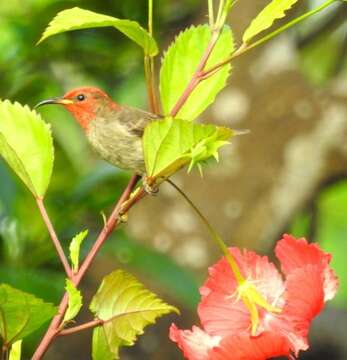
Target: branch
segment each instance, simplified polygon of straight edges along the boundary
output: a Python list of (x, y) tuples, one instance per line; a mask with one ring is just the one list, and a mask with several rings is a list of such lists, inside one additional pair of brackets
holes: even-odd
[(43, 220), (46, 226), (55, 247), (59, 257), (64, 267), (67, 277), (71, 279), (73, 275), (72, 270), (66, 257), (64, 251), (60, 242), (57, 236), (46, 209), (42, 198), (36, 198), (36, 202)]
[[(144, 60), (144, 66), (146, 83), (148, 96), (149, 106), (151, 112), (158, 114), (159, 112), (159, 107), (155, 89), (156, 87), (155, 85), (156, 81), (154, 71), (154, 60), (153, 56), (145, 55)], [(153, 0), (148, 0), (148, 30), (149, 34), (153, 37)]]
[(62, 330), (59, 332), (59, 336), (64, 336), (68, 335), (85, 330), (99, 326), (104, 324), (104, 321), (100, 319), (96, 319), (94, 320), (93, 320), (77, 326), (71, 327), (67, 329)]
[(199, 64), (198, 65), (196, 70), (186, 88), (177, 102), (172, 109), (170, 114), (174, 118), (185, 103), (193, 91), (202, 80), (201, 75), (212, 52), (218, 40), (220, 35), (221, 29), (217, 29), (212, 32), (212, 35), (210, 41), (203, 55)]
[[(109, 218), (90, 251), (83, 262), (78, 272), (75, 277), (75, 286), (77, 286), (85, 274), (103, 244), (116, 227), (118, 224), (119, 216), (130, 209), (139, 199), (136, 197), (131, 198), (127, 201), (135, 186), (139, 179), (140, 176), (134, 175), (129, 182), (126, 188), (117, 203)], [(123, 205), (124, 203), (128, 204), (124, 207)], [(142, 191), (143, 196), (146, 194)]]
[[(135, 174), (129, 182), (126, 188), (117, 203), (112, 213), (107, 221), (90, 251), (83, 262), (79, 270), (72, 280), (73, 284), (77, 287), (97, 254), (100, 248), (118, 224), (118, 218), (121, 211), (126, 211), (138, 201), (140, 200), (139, 195), (129, 200), (129, 204), (125, 208), (121, 206), (129, 197), (137, 182), (139, 177)], [(43, 356), (54, 339), (58, 334), (60, 330), (60, 326), (63, 318), (68, 306), (68, 295), (65, 293), (60, 303), (57, 315), (52, 320), (45, 334), (35, 352), (31, 360), (40, 360)], [(143, 197), (146, 194), (142, 191), (137, 192)]]

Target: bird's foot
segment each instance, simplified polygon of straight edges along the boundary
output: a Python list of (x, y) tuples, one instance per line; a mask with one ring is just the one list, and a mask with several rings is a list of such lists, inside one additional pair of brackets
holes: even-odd
[(139, 193), (140, 189), (140, 188), (135, 189), (130, 195), (128, 199), (123, 202), (120, 208), (118, 216), (118, 221), (122, 223), (126, 223), (128, 220), (128, 212), (129, 206), (133, 200), (134, 197)]
[(142, 180), (144, 190), (150, 195), (157, 195), (157, 194), (159, 191), (159, 186), (154, 182), (152, 181), (154, 180), (146, 175), (143, 175)]

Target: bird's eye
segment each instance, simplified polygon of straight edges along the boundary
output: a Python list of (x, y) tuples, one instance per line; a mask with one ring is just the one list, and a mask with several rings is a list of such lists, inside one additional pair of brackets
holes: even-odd
[(78, 102), (79, 101), (81, 101), (85, 100), (85, 95), (81, 94), (80, 93), (77, 97)]

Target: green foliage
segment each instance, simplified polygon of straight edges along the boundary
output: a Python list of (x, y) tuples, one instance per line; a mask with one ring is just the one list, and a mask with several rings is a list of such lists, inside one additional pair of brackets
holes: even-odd
[(305, 76), (315, 85), (324, 85), (335, 76), (338, 76), (340, 70), (342, 78), (347, 72), (347, 59), (342, 57), (345, 35), (345, 31), (336, 31), (333, 33), (329, 32), (320, 36), (316, 39), (310, 42), (300, 50), (299, 63), (301, 69)]
[(69, 279), (66, 279), (66, 284), (65, 289), (68, 295), (68, 307), (66, 312), (64, 316), (63, 322), (64, 324), (72, 320), (76, 317), (80, 310), (82, 306), (82, 296), (80, 292)]
[(62, 273), (53, 271), (50, 269), (44, 269), (46, 270), (32, 268), (28, 265), (24, 267), (14, 267), (1, 265), (0, 268), (0, 278), (2, 282), (4, 282), (21, 290), (35, 295), (36, 296), (41, 298), (46, 301), (51, 302), (59, 301), (61, 295), (61, 291), (64, 286), (64, 278)]
[(79, 264), (79, 260), (80, 248), (83, 241), (87, 236), (88, 234), (88, 229), (77, 234), (72, 240), (69, 247), (70, 257), (72, 264), (72, 268), (74, 272), (78, 271)]
[(218, 160), (218, 150), (221, 146), (225, 145), (233, 134), (233, 130), (227, 128), (210, 125), (196, 124), (182, 120), (170, 118), (152, 122), (146, 127), (143, 139), (144, 154), (146, 167), (147, 175), (153, 177), (165, 177), (169, 176), (185, 165), (189, 164), (189, 171), (196, 163), (200, 168), (200, 163), (213, 156)]
[(332, 266), (338, 275), (340, 284), (338, 293), (332, 301), (335, 305), (346, 308), (347, 300), (347, 280), (346, 263), (347, 243), (346, 239), (347, 229), (346, 219), (347, 209), (347, 182), (345, 181), (336, 184), (323, 191), (319, 197), (317, 203), (317, 215), (316, 240), (322, 245), (323, 249), (333, 254)]
[(107, 338), (106, 333), (103, 327), (98, 327), (93, 330), (92, 343), (92, 359), (95, 360), (110, 360), (119, 359), (119, 357), (118, 348), (114, 353), (111, 349), (107, 341)]
[(53, 316), (55, 314), (56, 310), (55, 306), (49, 303), (47, 303), (29, 294), (16, 289), (6, 284), (2, 284), (0, 287), (0, 311), (1, 315), (0, 320), (0, 335), (4, 343), (5, 344), (10, 345), (28, 335), (37, 329)]
[(74, 30), (93, 28), (112, 26), (121, 32), (144, 49), (145, 54), (153, 56), (159, 52), (155, 41), (151, 35), (137, 23), (137, 22), (125, 19), (120, 19), (75, 7), (70, 9), (64, 10), (58, 13), (54, 19), (49, 24), (44, 33), (39, 41), (39, 43), (51, 36), (61, 33)]
[(50, 128), (41, 118), (36, 112), (30, 110), (28, 106), (23, 106), (18, 103), (12, 103), (7, 100), (0, 102), (0, 153), (14, 171), (36, 197), (43, 197), (50, 181), (53, 166), (54, 152)]
[(22, 344), (22, 340), (17, 340), (11, 347), (11, 348), (9, 356), (9, 360), (20, 360), (21, 358), (21, 352)]
[(333, 255), (331, 265), (336, 272), (339, 278), (339, 290), (334, 298), (331, 302), (335, 305), (342, 308), (346, 308), (347, 300), (347, 279), (345, 255), (347, 251), (346, 235), (347, 231), (346, 217), (347, 211), (347, 181), (343, 181), (334, 184), (324, 189), (319, 195), (315, 203), (315, 211), (314, 215), (307, 210), (296, 216), (289, 230), (294, 236), (309, 236), (313, 233), (315, 237), (311, 240), (319, 243), (322, 248)]
[(156, 318), (171, 312), (179, 312), (176, 308), (165, 303), (154, 294), (148, 290), (131, 275), (123, 271), (118, 270), (105, 277), (96, 295), (94, 296), (90, 305), (90, 310), (100, 319), (105, 321), (102, 326), (94, 330), (93, 339), (93, 359), (98, 360), (119, 359), (118, 351), (121, 346), (130, 346), (134, 344), (137, 336), (142, 334), (146, 326), (155, 322)]
[[(160, 72), (160, 93), (164, 114), (169, 115), (172, 109), (179, 99), (189, 83), (198, 66), (211, 38), (211, 31), (208, 25), (200, 25), (196, 27), (193, 26), (179, 34), (176, 39), (164, 55)], [(175, 117), (186, 120), (193, 120), (209, 106), (214, 100), (216, 96), (224, 87), (230, 72), (231, 66), (226, 64), (220, 71), (209, 78), (201, 82), (191, 94), (186, 102)], [(225, 26), (216, 44), (205, 67), (208, 68), (224, 60), (231, 54), (234, 49), (232, 32), (229, 27)]]
[(298, 0), (272, 0), (270, 4), (269, 4), (259, 13), (246, 30), (243, 35), (243, 42), (248, 43), (255, 36), (272, 26), (273, 22), (277, 19), (281, 18), (285, 16), (285, 12), (293, 6)]

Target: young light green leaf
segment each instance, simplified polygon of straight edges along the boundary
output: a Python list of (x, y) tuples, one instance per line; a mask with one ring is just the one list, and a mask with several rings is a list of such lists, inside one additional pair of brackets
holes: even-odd
[(147, 175), (153, 177), (168, 177), (182, 167), (186, 165), (190, 164), (189, 170), (195, 165), (206, 160), (212, 156), (218, 160), (218, 149), (228, 142), (228, 141), (234, 133), (232, 129), (210, 125), (198, 124), (178, 119), (166, 118), (167, 119), (152, 122), (147, 126), (144, 133), (143, 142), (144, 153)]
[(118, 270), (105, 277), (97, 293), (94, 297), (90, 305), (90, 309), (99, 319), (104, 320), (104, 324), (100, 327), (94, 330), (93, 341), (93, 359), (98, 360), (119, 359), (118, 354), (120, 346), (130, 346), (134, 344), (137, 336), (142, 334), (145, 327), (150, 324), (154, 323), (157, 318), (165, 314), (172, 312), (179, 312), (176, 308), (165, 303), (154, 294), (148, 290), (131, 275), (123, 271)]
[(22, 340), (17, 340), (11, 347), (11, 348), (9, 356), (9, 360), (20, 360), (21, 358), (21, 352), (22, 344)]
[[(164, 114), (168, 115), (179, 99), (189, 83), (198, 66), (211, 38), (211, 31), (208, 25), (201, 25), (197, 27), (193, 26), (183, 32), (181, 32), (167, 51), (164, 56), (160, 72), (160, 93)], [(218, 93), (224, 88), (231, 69), (231, 65), (226, 65), (214, 75), (207, 79), (201, 82), (191, 94), (186, 102), (178, 113), (176, 117), (185, 120), (193, 120), (211, 104)], [(211, 54), (206, 66), (208, 68), (226, 59), (234, 49), (232, 32), (229, 27), (225, 26)]]
[(47, 303), (29, 294), (16, 289), (6, 284), (0, 284), (0, 336), (4, 344), (10, 345), (28, 335), (37, 329), (48, 320), (53, 317), (56, 312), (56, 308), (53, 304)]
[(107, 340), (106, 334), (104, 329), (102, 326), (98, 327), (93, 330), (92, 345), (92, 359), (95, 360), (110, 360), (119, 359), (118, 352), (117, 350), (116, 353), (115, 353), (110, 350)]
[(87, 236), (88, 234), (88, 230), (85, 230), (76, 235), (72, 240), (69, 247), (70, 257), (72, 264), (72, 268), (74, 272), (78, 271), (79, 264), (79, 260), (80, 248), (83, 241)]
[(158, 47), (153, 37), (143, 28), (136, 22), (126, 19), (121, 19), (97, 13), (76, 7), (61, 11), (56, 16), (49, 24), (38, 43), (40, 43), (44, 40), (53, 35), (69, 31), (76, 30), (103, 27), (114, 27), (140, 46), (143, 48), (146, 55), (155, 56), (158, 52)]
[(272, 0), (256, 17), (251, 23), (244, 33), (243, 36), (243, 43), (248, 43), (255, 36), (272, 26), (273, 22), (277, 19), (285, 17), (285, 11), (289, 10), (298, 0)]
[(66, 285), (65, 289), (68, 295), (68, 307), (63, 320), (63, 323), (69, 322), (75, 318), (79, 312), (82, 306), (82, 297), (80, 292), (69, 279), (66, 279)]
[(36, 197), (43, 197), (47, 189), (52, 173), (54, 154), (53, 144), (50, 127), (41, 118), (35, 111), (31, 111), (28, 106), (23, 106), (18, 103), (12, 103), (7, 100), (0, 102), (0, 155), (6, 160), (9, 165)]

